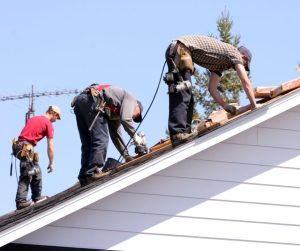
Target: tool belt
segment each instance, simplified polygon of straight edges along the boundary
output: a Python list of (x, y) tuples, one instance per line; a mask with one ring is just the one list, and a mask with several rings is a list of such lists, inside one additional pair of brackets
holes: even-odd
[(191, 71), (192, 75), (194, 73), (195, 69), (192, 59), (190, 50), (182, 43), (179, 41), (173, 41), (170, 46), (170, 55), (174, 60), (175, 65), (177, 66), (180, 71), (187, 71), (187, 70)]
[(104, 112), (106, 116), (110, 119), (115, 116), (112, 115), (120, 112), (120, 108), (111, 104), (109, 104), (104, 101), (104, 97), (103, 90), (104, 88), (109, 86), (111, 85), (100, 85), (103, 86), (103, 89), (99, 90), (96, 86), (91, 86), (86, 89), (86, 92), (92, 96), (95, 100), (97, 103), (96, 110), (103, 109)]
[(84, 90), (78, 95), (75, 96), (71, 102), (71, 107), (74, 108), (76, 103), (76, 101), (79, 95), (82, 94), (87, 94), (92, 96), (93, 100), (97, 103), (98, 99), (103, 99), (103, 92), (102, 90), (98, 90), (96, 85), (92, 85), (88, 87)]
[(14, 156), (20, 160), (22, 160), (26, 159), (30, 161), (37, 162), (39, 161), (39, 157), (37, 152), (36, 154), (34, 151), (34, 146), (30, 143), (26, 141), (24, 141), (20, 142), (15, 140), (17, 139), (13, 138), (12, 143), (12, 151)]

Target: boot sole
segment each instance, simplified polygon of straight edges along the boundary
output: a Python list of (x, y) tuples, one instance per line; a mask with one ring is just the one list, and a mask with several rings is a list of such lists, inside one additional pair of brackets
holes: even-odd
[(46, 196), (46, 197), (35, 202), (32, 203), (37, 204), (48, 199), (48, 196)]
[(30, 202), (32, 203), (26, 206), (17, 207), (16, 211), (24, 209), (29, 207), (35, 204), (34, 202)]

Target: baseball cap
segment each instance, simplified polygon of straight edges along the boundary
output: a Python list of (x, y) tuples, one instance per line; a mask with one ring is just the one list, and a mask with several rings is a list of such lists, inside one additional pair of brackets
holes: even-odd
[(137, 117), (133, 119), (134, 122), (139, 123), (142, 121), (142, 115), (143, 107), (140, 101), (137, 100), (137, 103), (140, 109), (140, 113), (138, 117), (137, 115)]
[(58, 119), (61, 120), (61, 112), (59, 107), (55, 105), (51, 105), (49, 108), (49, 110), (51, 110), (58, 114)]
[(240, 52), (241, 53), (246, 57), (248, 61), (248, 65), (246, 66), (245, 67), (246, 71), (250, 71), (250, 65), (252, 58), (252, 54), (249, 49), (248, 49), (244, 46), (240, 46), (238, 49)]

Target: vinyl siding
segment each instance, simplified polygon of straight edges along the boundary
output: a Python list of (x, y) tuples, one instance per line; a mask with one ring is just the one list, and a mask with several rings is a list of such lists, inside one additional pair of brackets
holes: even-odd
[(145, 179), (20, 239), (16, 242), (47, 245), (116, 250), (213, 250), (248, 251), (300, 250), (300, 150), (300, 110), (299, 106), (195, 155), (179, 163)]

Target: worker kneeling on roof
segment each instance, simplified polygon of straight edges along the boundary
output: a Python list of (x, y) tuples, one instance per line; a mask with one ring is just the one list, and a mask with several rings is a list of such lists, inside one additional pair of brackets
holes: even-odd
[[(54, 105), (51, 105), (43, 116), (35, 116), (29, 119), (20, 134), (17, 141), (13, 140), (13, 144), (12, 147), (14, 156), (20, 160), (20, 174), (16, 198), (16, 206), (18, 210), (30, 206), (34, 202), (36, 203), (48, 198), (41, 195), (42, 189), (42, 175), (40, 167), (38, 163), (38, 154), (33, 149), (42, 138), (47, 137), (47, 151), (49, 160), (48, 173), (52, 172), (54, 168), (54, 143), (53, 139), (54, 135), (54, 129), (52, 123), (61, 119), (61, 115), (60, 108)], [(32, 201), (28, 201), (27, 197), (29, 186), (30, 186), (32, 194)]]
[(130, 93), (124, 89), (106, 84), (102, 85), (95, 83), (85, 89), (82, 93), (75, 97), (72, 103), (76, 117), (77, 125), (81, 141), (81, 167), (78, 178), (82, 187), (103, 176), (101, 169), (103, 167), (106, 157), (109, 138), (108, 130), (113, 143), (121, 155), (128, 161), (133, 159), (129, 154), (121, 134), (121, 125), (124, 129), (133, 140), (136, 145), (142, 144), (142, 139), (136, 132), (132, 121), (139, 123), (142, 121), (142, 112), (143, 108), (141, 103)]
[(168, 126), (172, 144), (176, 145), (189, 139), (195, 136), (191, 131), (191, 124), (192, 120), (194, 103), (192, 90), (191, 77), (194, 72), (194, 63), (207, 69), (210, 71), (210, 77), (208, 89), (214, 100), (228, 112), (232, 114), (236, 114), (236, 108), (226, 103), (222, 98), (217, 88), (223, 71), (233, 68), (236, 70), (250, 103), (249, 108), (253, 109), (257, 107), (251, 83), (246, 72), (249, 68), (252, 57), (251, 52), (244, 46), (237, 48), (230, 44), (223, 42), (211, 37), (196, 35), (188, 35), (173, 41), (169, 46), (166, 52), (166, 60), (168, 67), (168, 71), (165, 76), (164, 80), (168, 84), (169, 90), (169, 115)]

